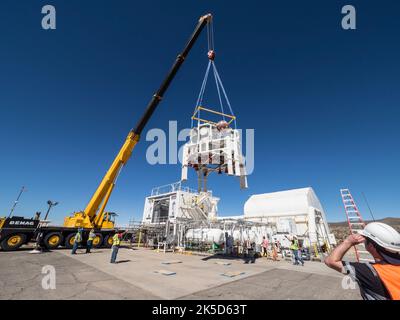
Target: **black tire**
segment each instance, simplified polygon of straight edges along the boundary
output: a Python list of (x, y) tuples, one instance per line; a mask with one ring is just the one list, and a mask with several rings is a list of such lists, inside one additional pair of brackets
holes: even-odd
[(65, 248), (70, 249), (73, 247), (73, 243), (76, 233), (71, 233), (66, 236), (64, 244)]
[(108, 234), (110, 235), (106, 235), (104, 239), (103, 246), (103, 247), (107, 248), (111, 248), (112, 244), (112, 241), (113, 235)]
[(64, 241), (62, 234), (59, 232), (50, 232), (52, 233), (48, 233), (44, 238), (44, 244), (46, 248), (50, 250), (53, 249), (54, 249), (63, 244), (63, 239)]
[(26, 241), (26, 235), (21, 233), (17, 233), (15, 234), (11, 234), (6, 237), (1, 243), (1, 248), (5, 251), (14, 251), (16, 250), (23, 245)]
[(103, 244), (103, 235), (100, 233), (96, 233), (96, 237), (93, 241), (92, 246), (94, 248), (98, 248), (102, 246)]

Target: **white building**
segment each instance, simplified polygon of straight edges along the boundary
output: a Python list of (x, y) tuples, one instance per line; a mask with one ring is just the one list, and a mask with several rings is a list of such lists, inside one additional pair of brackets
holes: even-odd
[[(168, 221), (168, 226), (173, 226), (173, 236), (181, 233), (180, 240), (186, 233), (186, 238), (207, 239), (216, 242), (222, 242), (226, 239), (222, 236), (227, 232), (236, 241), (250, 240), (260, 244), (264, 236), (278, 241), (285, 247), (289, 247), (291, 237), (295, 235), (303, 241), (303, 245), (315, 249), (315, 245), (319, 247), (325, 244), (336, 244), (334, 236), (330, 232), (325, 213), (323, 208), (315, 193), (311, 187), (263, 194), (253, 195), (247, 200), (244, 206), (244, 216), (218, 217), (218, 203), (220, 199), (213, 196), (211, 192), (199, 192), (182, 186), (180, 182), (153, 189), (151, 194), (145, 200), (142, 222), (147, 225), (164, 224)], [(194, 230), (192, 224), (197, 222), (204, 226)], [(187, 221), (188, 226), (184, 226)]]
[(321, 204), (313, 189), (310, 187), (263, 194), (253, 195), (248, 199), (244, 206), (244, 219), (254, 221), (268, 223), (276, 226), (275, 234), (291, 234), (303, 238), (306, 246), (311, 246), (316, 243), (321, 245), (325, 243), (331, 244), (335, 244), (334, 236), (330, 232), (325, 213)]

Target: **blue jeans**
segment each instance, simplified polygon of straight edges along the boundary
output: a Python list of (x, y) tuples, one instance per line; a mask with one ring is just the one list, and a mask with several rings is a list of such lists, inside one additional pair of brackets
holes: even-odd
[(119, 248), (118, 246), (112, 246), (112, 250), (111, 261), (109, 262), (114, 263), (116, 262), (116, 260)]
[(299, 261), (303, 266), (304, 264), (304, 262), (302, 258), (301, 251), (299, 250), (292, 250), (294, 256), (295, 262), (294, 260), (294, 264), (299, 264)]
[(80, 243), (74, 242), (71, 254), (76, 254), (76, 252), (79, 246), (79, 244)]
[(92, 240), (88, 240), (87, 242), (86, 253), (90, 253), (90, 249), (91, 251), (93, 241)]

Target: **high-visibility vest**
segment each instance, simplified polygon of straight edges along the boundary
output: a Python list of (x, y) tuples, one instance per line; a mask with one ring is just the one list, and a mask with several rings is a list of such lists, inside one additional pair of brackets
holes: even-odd
[(78, 232), (75, 236), (75, 241), (76, 243), (80, 243), (82, 241), (82, 237), (80, 232)]
[(298, 242), (299, 241), (295, 241), (292, 245), (291, 243), (290, 249), (293, 250), (298, 250), (299, 249)]
[(376, 263), (371, 265), (376, 271), (380, 279), (384, 285), (393, 300), (400, 300), (400, 265), (380, 264)]
[(96, 236), (96, 234), (91, 232), (90, 231), (88, 239), (89, 241), (93, 241)]
[(115, 246), (119, 246), (120, 244), (120, 239), (118, 234), (115, 234), (113, 237), (113, 245)]

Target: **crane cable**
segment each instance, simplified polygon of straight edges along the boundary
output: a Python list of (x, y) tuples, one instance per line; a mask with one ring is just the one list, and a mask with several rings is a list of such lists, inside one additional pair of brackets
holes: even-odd
[[(209, 73), (212, 66), (213, 73), (218, 95), (219, 103), (220, 103), (221, 113), (225, 114), (223, 101), (221, 91), (228, 107), (231, 115), (234, 116), (233, 110), (220, 76), (214, 61), (215, 57), (214, 44), (214, 33), (212, 21), (207, 25), (207, 28), (208, 56), (209, 60), (203, 80), (196, 104), (195, 109), (195, 114), (198, 107), (202, 105), (203, 100), (205, 91), (207, 85)], [(236, 118), (234, 118), (234, 126), (236, 130)], [(198, 118), (200, 118), (200, 110), (198, 110)], [(193, 127), (193, 118), (190, 126)], [(225, 116), (223, 114), (223, 120), (225, 121)]]

